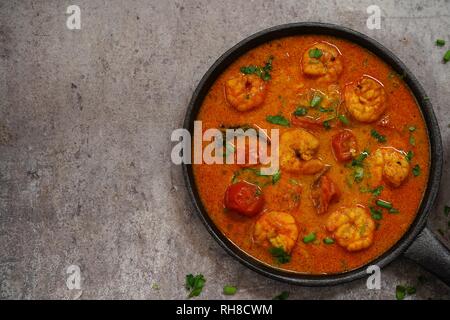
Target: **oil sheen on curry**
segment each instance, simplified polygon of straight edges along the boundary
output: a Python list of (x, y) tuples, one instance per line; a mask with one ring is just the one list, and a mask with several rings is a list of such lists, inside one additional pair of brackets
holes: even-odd
[(261, 165), (215, 164), (211, 165), (203, 164), (194, 165), (195, 180), (203, 205), (218, 228), (239, 248), (260, 261), (275, 267), (306, 274), (329, 274), (345, 272), (365, 265), (391, 248), (405, 233), (416, 216), (427, 183), (429, 168), (429, 143), (424, 120), (414, 97), (400, 75), (396, 74), (385, 62), (367, 50), (349, 41), (333, 37), (308, 35), (283, 38), (266, 43), (242, 55), (218, 77), (203, 102), (197, 120), (203, 120), (203, 130), (210, 128), (276, 128), (280, 129), (279, 150), (280, 170), (272, 176), (259, 175)]

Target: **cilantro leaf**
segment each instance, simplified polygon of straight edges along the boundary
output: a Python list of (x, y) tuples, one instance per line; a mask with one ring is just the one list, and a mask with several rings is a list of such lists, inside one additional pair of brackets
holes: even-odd
[(285, 291), (282, 292), (278, 295), (273, 298), (273, 300), (287, 300), (289, 296), (289, 292)]
[(279, 115), (273, 115), (275, 116), (270, 115), (266, 117), (266, 121), (273, 124), (284, 126), (289, 126), (290, 124), (289, 120), (284, 117), (285, 116)]
[(279, 170), (273, 174), (272, 177), (272, 184), (275, 184), (280, 180), (281, 176), (281, 171)]
[(312, 48), (314, 49), (310, 49), (308, 55), (309, 53), (309, 57), (312, 58), (319, 59), (323, 54), (322, 50), (321, 50), (318, 48)]
[(269, 81), (271, 78), (270, 72), (272, 69), (272, 62), (274, 58), (273, 56), (270, 56), (267, 61), (263, 67), (259, 66), (253, 65), (244, 66), (240, 68), (241, 73), (248, 75), (249, 74), (255, 74), (259, 77), (265, 81)]
[(190, 291), (188, 297), (191, 298), (197, 296), (199, 296), (202, 291), (203, 288), (206, 281), (206, 280), (202, 274), (198, 274), (195, 276), (191, 274), (187, 274), (189, 275), (186, 275), (186, 282), (185, 286), (186, 290)]
[(421, 169), (419, 165), (417, 164), (413, 167), (412, 172), (415, 177), (416, 177), (420, 175), (421, 171)]
[(268, 250), (278, 263), (283, 264), (290, 262), (291, 258), (291, 256), (287, 253), (286, 253), (282, 247), (273, 247)]
[(387, 141), (386, 136), (383, 135), (378, 132), (374, 129), (372, 129), (371, 132), (371, 136), (375, 138), (378, 142), (383, 143)]

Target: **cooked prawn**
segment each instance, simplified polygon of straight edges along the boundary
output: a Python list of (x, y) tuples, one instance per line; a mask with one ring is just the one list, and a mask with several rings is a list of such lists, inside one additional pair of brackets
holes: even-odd
[(273, 211), (263, 214), (257, 221), (254, 230), (254, 239), (256, 243), (268, 247), (282, 248), (287, 253), (291, 252), (298, 238), (298, 229), (294, 217), (290, 214), (284, 212)]
[(280, 165), (282, 169), (290, 172), (308, 174), (315, 174), (323, 169), (324, 165), (319, 159), (313, 159), (313, 158), (319, 147), (319, 140), (312, 134), (302, 129), (296, 128), (298, 129), (292, 129), (283, 133), (280, 139)]
[(225, 93), (226, 99), (230, 105), (239, 111), (248, 111), (255, 108), (259, 106), (264, 102), (266, 94), (266, 86), (264, 81), (256, 75), (252, 74), (247, 75), (241, 74), (238, 77), (230, 79), (225, 82)]
[(318, 78), (318, 80), (329, 83), (336, 82), (343, 69), (342, 57), (337, 47), (334, 46), (325, 42), (319, 42), (310, 47), (304, 52), (302, 60), (302, 67), (303, 71), (306, 75)]
[(368, 158), (368, 162), (371, 175), (370, 181), (372, 185), (376, 185), (380, 184), (383, 178), (391, 185), (395, 187), (399, 187), (409, 174), (410, 168), (409, 162), (406, 159), (406, 154), (403, 152), (393, 148), (379, 148)]
[(378, 120), (386, 109), (386, 94), (382, 84), (369, 76), (364, 76), (356, 83), (352, 83), (346, 86), (344, 95), (346, 108), (353, 118), (361, 122), (369, 123)]
[(372, 244), (375, 225), (370, 216), (364, 208), (360, 207), (353, 207), (349, 208), (342, 208), (332, 213), (328, 218), (326, 225), (328, 231), (333, 232), (333, 236), (339, 245), (350, 251), (356, 251), (364, 249), (368, 247)]

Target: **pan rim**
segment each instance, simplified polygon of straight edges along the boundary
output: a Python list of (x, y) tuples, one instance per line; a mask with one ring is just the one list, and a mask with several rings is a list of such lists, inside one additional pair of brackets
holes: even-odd
[(197, 192), (191, 164), (182, 164), (183, 174), (189, 197), (197, 214), (208, 231), (225, 251), (245, 266), (263, 275), (273, 279), (294, 284), (308, 286), (326, 286), (335, 285), (355, 280), (367, 276), (366, 269), (369, 265), (377, 265), (381, 268), (385, 267), (405, 251), (411, 244), (425, 226), (429, 213), (433, 207), (438, 193), (441, 177), (443, 161), (442, 143), (438, 124), (432, 106), (422, 86), (414, 75), (394, 53), (375, 40), (361, 33), (346, 27), (334, 24), (314, 22), (300, 22), (279, 25), (262, 30), (242, 40), (221, 55), (206, 72), (196, 87), (187, 109), (183, 127), (192, 133), (193, 124), (205, 95), (211, 86), (224, 69), (240, 56), (249, 50), (269, 41), (279, 38), (296, 35), (313, 34), (321, 34), (330, 35), (351, 41), (370, 51), (381, 59), (399, 74), (405, 75), (404, 80), (415, 97), (426, 124), (430, 143), (430, 169), (427, 186), (415, 219), (400, 239), (388, 250), (377, 258), (358, 268), (343, 273), (319, 275), (305, 274), (283, 270), (268, 265), (254, 258), (242, 250), (222, 234), (207, 213)]

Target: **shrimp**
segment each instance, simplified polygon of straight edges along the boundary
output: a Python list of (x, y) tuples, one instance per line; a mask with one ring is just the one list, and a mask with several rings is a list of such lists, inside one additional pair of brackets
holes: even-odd
[(298, 238), (298, 229), (294, 217), (290, 214), (283, 212), (271, 211), (262, 215), (256, 222), (253, 235), (255, 242), (266, 247), (282, 248), (287, 253), (291, 252)]
[(264, 80), (253, 74), (245, 75), (241, 73), (238, 77), (227, 80), (224, 86), (226, 99), (230, 105), (237, 110), (242, 112), (251, 110), (259, 106), (264, 102), (266, 95), (266, 86)]
[(374, 223), (370, 216), (364, 208), (360, 207), (353, 207), (349, 208), (342, 208), (332, 213), (328, 218), (326, 223), (326, 227), (329, 232), (333, 232), (333, 236), (339, 245), (350, 251), (356, 251), (364, 249), (368, 247), (372, 244), (375, 227)]
[(364, 76), (356, 83), (351, 83), (346, 86), (344, 96), (346, 108), (353, 118), (361, 122), (368, 123), (375, 121), (386, 111), (386, 93), (381, 83), (374, 79), (368, 76)]
[(393, 148), (379, 148), (368, 158), (368, 162), (371, 174), (370, 185), (376, 185), (380, 184), (383, 178), (391, 185), (394, 187), (399, 187), (409, 174), (410, 169), (410, 165), (406, 158), (405, 153)]
[(297, 128), (284, 132), (280, 139), (280, 164), (281, 168), (287, 171), (295, 173), (314, 174), (320, 171), (325, 167), (321, 160), (313, 158), (319, 147), (319, 140), (312, 134), (302, 129)]
[(303, 73), (309, 76), (317, 78), (319, 80), (327, 83), (336, 82), (343, 69), (342, 57), (337, 47), (334, 46), (325, 42), (319, 42), (310, 47), (304, 52), (302, 60), (302, 67)]

